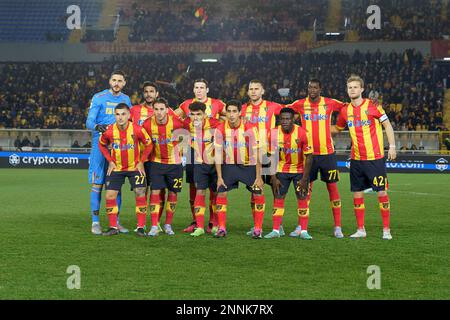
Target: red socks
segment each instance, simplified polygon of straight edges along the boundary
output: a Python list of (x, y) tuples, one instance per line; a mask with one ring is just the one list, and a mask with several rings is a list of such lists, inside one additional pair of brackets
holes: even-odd
[(309, 200), (307, 199), (299, 199), (297, 200), (298, 214), (298, 224), (301, 228), (302, 231), (307, 230), (308, 226), (309, 216), (309, 211), (308, 204)]
[(146, 198), (145, 196), (141, 197), (136, 197), (136, 214), (138, 223), (137, 226), (139, 228), (144, 228), (146, 224), (147, 205)]
[(219, 197), (219, 195), (216, 199), (216, 207), (218, 218), (218, 224), (220, 229), (226, 230), (226, 222), (227, 202), (227, 197)]
[(160, 207), (160, 194), (151, 194), (150, 197), (150, 202), (149, 209), (151, 217), (152, 226), (158, 226)]
[(254, 211), (254, 230), (257, 231), (261, 231), (263, 223), (265, 207), (265, 196), (263, 195), (254, 195), (255, 208)]
[(166, 217), (165, 224), (172, 224), (173, 218), (175, 212), (177, 200), (177, 194), (175, 193), (169, 193), (166, 205)]
[(341, 225), (341, 202), (340, 197), (336, 183), (327, 183), (327, 189), (329, 194), (329, 198), (331, 205), (332, 210), (334, 219), (334, 223), (335, 227), (340, 227)]
[(111, 229), (112, 228), (117, 228), (117, 220), (118, 210), (117, 199), (106, 199), (106, 212), (108, 216)]
[(282, 220), (284, 213), (285, 209), (284, 208), (284, 199), (279, 199), (275, 198), (274, 200), (273, 213), (272, 217), (273, 221), (273, 230), (277, 230), (279, 231)]
[(365, 210), (364, 199), (363, 197), (361, 198), (354, 198), (354, 210), (357, 222), (358, 229), (363, 229), (364, 227), (364, 220)]
[(205, 197), (204, 195), (197, 195), (195, 199), (194, 205), (194, 209), (197, 227), (200, 228), (204, 229), (204, 217), (206, 208)]
[(390, 227), (390, 204), (388, 195), (383, 196), (379, 197), (378, 198), (380, 208), (380, 212), (382, 217), (383, 227), (385, 229), (389, 229)]

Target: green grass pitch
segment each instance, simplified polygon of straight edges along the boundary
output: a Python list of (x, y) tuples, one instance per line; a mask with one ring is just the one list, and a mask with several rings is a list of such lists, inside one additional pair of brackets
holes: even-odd
[[(325, 185), (316, 182), (312, 199), (309, 232), (315, 239), (311, 241), (289, 238), (254, 240), (244, 234), (252, 225), (249, 209), (249, 194), (243, 186), (229, 194), (228, 237), (224, 239), (215, 239), (210, 236), (194, 239), (181, 231), (190, 221), (187, 187), (181, 194), (174, 220), (175, 236), (162, 235), (156, 238), (139, 238), (133, 234), (108, 238), (90, 235), (89, 190), (86, 170), (1, 169), (0, 174), (1, 187), (0, 200), (1, 247), (0, 252), (0, 299), (450, 299), (450, 175), (402, 174), (390, 174), (392, 215), (391, 219), (392, 241), (383, 241), (381, 219), (375, 194), (366, 194), (366, 226), (368, 238), (359, 240), (332, 238), (332, 217)], [(348, 175), (342, 174), (339, 187), (343, 203), (343, 231), (346, 236), (356, 231)], [(121, 222), (132, 230), (135, 226), (134, 199), (127, 184), (124, 189), (124, 202)], [(292, 192), (286, 202), (284, 225), (287, 232), (291, 232), (296, 223), (295, 200)], [(381, 271), (381, 290), (367, 289), (368, 268), (371, 264), (379, 266)], [(69, 290), (66, 284), (69, 275), (66, 271), (71, 264), (81, 268), (81, 289)], [(272, 196), (268, 192), (264, 231), (271, 231)], [(107, 226), (105, 213), (102, 209), (102, 227)]]

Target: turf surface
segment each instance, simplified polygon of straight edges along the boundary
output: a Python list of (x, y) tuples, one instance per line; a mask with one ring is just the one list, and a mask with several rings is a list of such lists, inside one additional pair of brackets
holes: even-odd
[[(375, 194), (366, 194), (366, 229), (369, 237), (359, 240), (332, 238), (332, 217), (325, 185), (316, 183), (311, 204), (310, 233), (314, 238), (313, 242), (290, 238), (254, 240), (244, 234), (252, 225), (249, 209), (249, 194), (243, 187), (229, 194), (228, 237), (224, 239), (215, 239), (209, 236), (194, 239), (181, 231), (190, 221), (187, 187), (181, 194), (174, 220), (175, 236), (162, 235), (156, 238), (138, 238), (133, 234), (107, 238), (90, 235), (89, 193), (90, 187), (87, 183), (87, 172), (83, 170), (1, 169), (0, 217), (1, 229), (0, 270), (0, 299), (450, 299), (450, 175), (390, 174), (392, 219), (392, 241), (382, 241), (381, 219)], [(348, 175), (342, 173), (339, 187), (343, 203), (343, 231), (346, 236), (356, 231)], [(135, 227), (134, 198), (126, 185), (121, 223), (131, 229)], [(296, 226), (296, 205), (292, 192), (287, 200), (284, 224), (287, 234)], [(381, 290), (367, 289), (367, 268), (372, 265), (380, 266), (381, 273)], [(71, 264), (81, 268), (81, 290), (69, 290), (66, 285), (69, 275), (66, 271)], [(265, 233), (271, 230), (272, 196), (268, 195), (264, 228)], [(102, 208), (102, 226), (107, 227), (106, 217)]]

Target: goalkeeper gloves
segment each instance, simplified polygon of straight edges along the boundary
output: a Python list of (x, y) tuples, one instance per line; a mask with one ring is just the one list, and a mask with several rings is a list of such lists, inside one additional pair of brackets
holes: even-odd
[(107, 125), (104, 125), (99, 124), (95, 125), (94, 129), (99, 132), (102, 133), (104, 133), (106, 131), (107, 127)]

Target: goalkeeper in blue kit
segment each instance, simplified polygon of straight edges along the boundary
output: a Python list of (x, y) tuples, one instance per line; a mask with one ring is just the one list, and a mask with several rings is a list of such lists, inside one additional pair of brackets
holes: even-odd
[[(102, 235), (99, 217), (99, 213), (101, 202), (101, 194), (105, 179), (108, 163), (99, 149), (99, 139), (101, 134), (106, 131), (107, 126), (115, 122), (114, 109), (119, 103), (124, 103), (131, 107), (131, 102), (129, 96), (121, 92), (126, 83), (124, 73), (120, 71), (114, 71), (111, 75), (109, 82), (110, 88), (95, 94), (92, 99), (86, 123), (86, 128), (92, 131), (92, 147), (89, 159), (89, 182), (92, 186), (90, 197), (90, 203), (92, 215), (92, 225), (91, 232), (96, 235)], [(120, 232), (125, 233), (129, 231), (118, 223), (118, 228)], [(120, 211), (120, 192), (117, 200)]]

